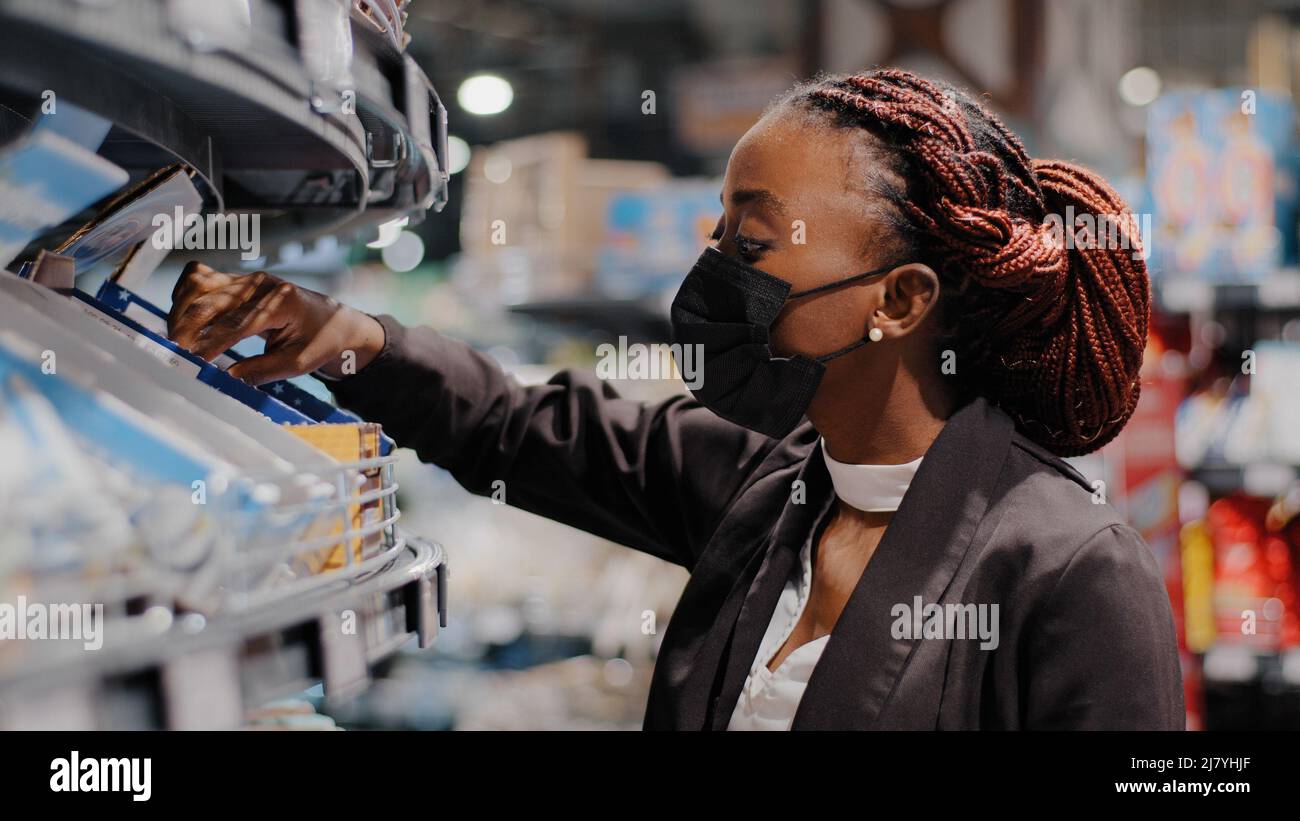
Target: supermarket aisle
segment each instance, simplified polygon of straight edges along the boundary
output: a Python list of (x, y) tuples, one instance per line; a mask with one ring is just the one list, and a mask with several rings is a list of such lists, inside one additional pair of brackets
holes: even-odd
[[(836, 230), (794, 211), (767, 227), (749, 211), (716, 234), (729, 157), (744, 133), (799, 77), (888, 65), (969, 88), (1039, 157), (1066, 157), (1096, 170), (1128, 205), (1124, 213), (1046, 213), (1061, 242), (1116, 241), (1146, 267), (1151, 292), (1137, 406), (1114, 442), (1068, 461), (1148, 548), (1175, 623), (1188, 729), (1300, 729), (1300, 387), (1300, 239), (1294, 89), (1300, 81), (1296, 3), (1112, 2), (773, 3), (619, 4), (601, 0), (485, 5), (475, 14), (430, 2), (204, 3), (1, 0), (0, 5), (0, 467), (0, 728), (631, 729), (641, 726), (665, 632), (690, 577), (684, 569), (511, 507), (511, 488), (477, 497), (394, 441), (394, 432), (337, 407), (328, 384), (356, 372), (346, 357), (255, 388), (238, 378), (268, 340), (175, 345), (168, 319), (181, 270), (193, 260), (235, 276), (269, 273), (357, 308), (463, 339), (530, 385), (570, 368), (639, 401), (658, 402), (699, 388), (690, 360), (674, 359), (671, 302), (707, 244), (725, 245), (757, 272), (784, 273), (767, 246), (816, 247)], [(1093, 379), (1070, 383), (1082, 408), (1126, 382), (1100, 366)], [(762, 664), (750, 657), (726, 689), (739, 691)], [(820, 322), (824, 331), (859, 321), (844, 309)], [(777, 384), (761, 391), (760, 410), (782, 407)], [(798, 612), (802, 579), (792, 575), (791, 612)], [(823, 266), (817, 284), (835, 281), (839, 265)], [(964, 376), (967, 359), (939, 362)], [(742, 637), (764, 638), (751, 617)]]

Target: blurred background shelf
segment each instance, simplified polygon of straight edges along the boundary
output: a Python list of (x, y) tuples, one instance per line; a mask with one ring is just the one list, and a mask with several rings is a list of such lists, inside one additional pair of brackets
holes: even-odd
[(1217, 284), (1191, 279), (1167, 279), (1157, 284), (1159, 303), (1165, 311), (1175, 314), (1222, 311), (1300, 311), (1300, 268), (1286, 268), (1256, 283), (1244, 284)]
[(1243, 492), (1254, 496), (1271, 497), (1285, 493), (1300, 477), (1300, 468), (1291, 465), (1263, 463), (1246, 465), (1218, 464), (1211, 463), (1200, 465), (1188, 471), (1188, 478), (1204, 485), (1212, 496), (1219, 496), (1237, 492)]
[(510, 312), (543, 321), (568, 326), (579, 331), (594, 331), (609, 334), (624, 334), (631, 340), (646, 340), (661, 341), (669, 339), (671, 332), (668, 312), (662, 300), (644, 299), (622, 299), (574, 296), (574, 297), (516, 303), (508, 306)]

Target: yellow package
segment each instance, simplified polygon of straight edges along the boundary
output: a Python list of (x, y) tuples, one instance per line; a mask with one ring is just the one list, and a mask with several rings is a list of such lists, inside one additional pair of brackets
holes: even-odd
[[(363, 459), (363, 441), (365, 434), (362, 428), (375, 426), (344, 423), (287, 425), (287, 429), (299, 437), (342, 463), (353, 463)], [(298, 557), (304, 562), (311, 573), (327, 572), (343, 567), (346, 563), (344, 544), (340, 543), (320, 551)], [(362, 505), (352, 504), (347, 507), (346, 521), (349, 528), (354, 530), (360, 527), (363, 520)], [(362, 556), (361, 538), (352, 538), (348, 545), (354, 561), (359, 561)], [(328, 533), (341, 535), (344, 531), (344, 518), (338, 517)], [(354, 495), (366, 489), (348, 488), (349, 495)], [(371, 484), (367, 475), (366, 486)]]
[[(378, 459), (381, 455), (381, 427), (373, 423), (362, 423), (358, 425), (361, 442), (362, 459), (368, 461)], [(384, 511), (384, 500), (380, 498), (362, 505), (360, 521), (364, 524), (381, 521), (385, 518)], [(362, 558), (368, 558), (382, 552), (384, 543), (382, 530), (362, 538)], [(366, 495), (383, 487), (383, 473), (379, 467), (362, 471), (365, 478), (361, 492)]]

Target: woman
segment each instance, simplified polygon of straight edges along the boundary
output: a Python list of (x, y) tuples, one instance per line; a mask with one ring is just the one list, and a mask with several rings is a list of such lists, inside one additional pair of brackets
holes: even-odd
[[(509, 503), (686, 566), (692, 574), (662, 641), (645, 720), (646, 728), (1180, 728), (1183, 724), (1180, 671), (1171, 611), (1155, 561), (1142, 540), (1061, 457), (1089, 452), (1112, 440), (1133, 412), (1148, 321), (1148, 281), (1122, 201), (1103, 180), (1073, 164), (1033, 161), (1003, 123), (963, 92), (893, 69), (801, 85), (775, 104), (736, 146), (726, 171), (718, 230), (672, 305), (676, 343), (703, 346), (703, 379), (695, 393), (651, 406), (624, 400), (592, 375), (563, 372), (545, 386), (520, 387), (488, 358), (432, 331), (365, 315), (261, 273), (239, 278), (191, 265), (176, 287), (170, 325), (174, 339), (208, 358), (253, 333), (267, 338), (267, 353), (235, 365), (230, 372), (255, 384), (312, 370), (326, 377), (338, 399), (479, 494), (504, 481)], [(1099, 235), (1073, 229), (1075, 213), (1116, 220), (1122, 248), (1093, 248)]]

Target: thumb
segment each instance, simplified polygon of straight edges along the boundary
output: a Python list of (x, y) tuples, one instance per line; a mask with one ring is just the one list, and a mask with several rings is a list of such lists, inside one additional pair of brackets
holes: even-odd
[(299, 356), (302, 348), (290, 347), (268, 352), (241, 360), (230, 367), (227, 372), (231, 376), (255, 386), (300, 375), (311, 369), (305, 369), (301, 366)]

